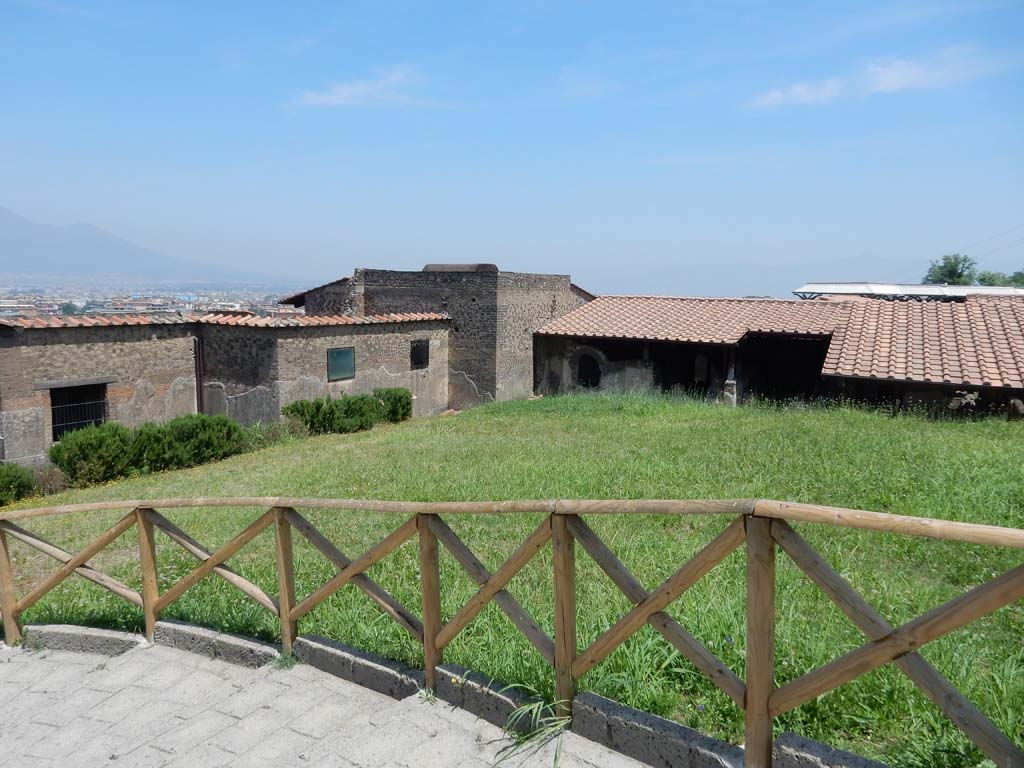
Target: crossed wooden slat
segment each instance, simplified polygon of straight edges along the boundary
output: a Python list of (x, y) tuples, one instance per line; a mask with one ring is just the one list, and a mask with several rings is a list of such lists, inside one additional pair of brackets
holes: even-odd
[[(745, 686), (742, 680), (707, 648), (664, 611), (656, 611), (646, 617), (646, 622), (664, 636), (676, 649), (709, 678), (741, 708), (745, 706)], [(651, 594), (585, 522), (578, 515), (568, 518), (568, 526), (574, 537), (627, 598), (636, 605), (642, 604)]]
[(15, 604), (13, 611), (18, 616), (73, 573), (77, 574), (142, 608), (142, 596), (120, 581), (95, 569), (88, 564), (88, 560), (123, 533), (134, 523), (133, 514), (129, 514), (120, 520), (100, 537), (74, 556), (48, 541), (10, 522), (0, 522), (0, 531), (61, 563), (62, 567)]
[(802, 676), (775, 690), (768, 701), (772, 714), (776, 716), (891, 661), (955, 724), (998, 766), (1024, 766), (1024, 753), (940, 673), (915, 651), (921, 646), (1019, 599), (1024, 595), (1024, 564), (938, 607), (898, 628), (893, 627), (784, 520), (774, 519), (771, 528), (772, 537), (805, 574), (868, 636), (870, 642), (836, 660)]
[[(350, 581), (367, 595), (386, 613), (418, 640), (423, 642), (423, 626), (420, 620), (366, 574), (362, 572), (375, 562), (385, 556), (411, 536), (415, 527), (415, 517), (393, 534), (387, 546), (369, 552), (358, 560), (358, 570), (354, 570), (355, 563), (351, 560), (295, 509), (286, 509), (285, 515), (289, 523), (307, 539), (309, 543), (335, 565), (339, 572), (332, 580), (330, 591), (325, 593), (323, 599)], [(319, 600), (300, 614), (294, 608), (290, 614), (296, 619), (316, 605)], [(408, 530), (411, 522), (413, 531)], [(342, 574), (347, 574), (344, 579), (340, 578)]]
[(550, 524), (546, 519), (497, 572), (491, 574), (472, 552), (438, 515), (429, 515), (426, 522), (430, 529), (481, 588), (454, 618), (438, 632), (437, 647), (442, 650), (475, 617), (488, 601), (493, 600), (512, 622), (550, 664), (554, 664), (554, 642), (539, 626), (532, 617), (505, 588), (508, 582), (525, 566), (547, 541), (551, 535)]
[[(729, 554), (743, 543), (745, 535), (743, 518), (737, 518), (717, 537), (680, 568), (661, 585), (644, 597), (621, 619), (576, 657), (572, 667), (572, 676), (578, 680), (613, 651), (655, 615), (661, 612)], [(732, 689), (731, 697), (737, 693), (735, 683), (726, 682), (727, 686)], [(724, 665), (712, 656), (714, 665)], [(691, 647), (699, 653), (692, 654), (699, 659), (703, 655)], [(626, 569), (620, 564), (619, 574)], [(631, 589), (638, 597), (640, 591)], [(720, 679), (725, 677), (724, 673), (716, 676)]]

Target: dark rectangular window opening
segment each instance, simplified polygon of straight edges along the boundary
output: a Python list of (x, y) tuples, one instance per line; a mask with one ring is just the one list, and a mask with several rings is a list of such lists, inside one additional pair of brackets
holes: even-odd
[(104, 424), (108, 419), (107, 398), (107, 384), (102, 384), (85, 385), (54, 388), (50, 390), (52, 436), (53, 442), (58, 442), (64, 434), (87, 426)]
[(327, 356), (328, 381), (336, 381), (355, 378), (355, 351), (353, 346), (344, 348), (328, 349)]
[(429, 340), (415, 340), (411, 342), (410, 353), (410, 366), (411, 370), (417, 370), (426, 369), (429, 365)]

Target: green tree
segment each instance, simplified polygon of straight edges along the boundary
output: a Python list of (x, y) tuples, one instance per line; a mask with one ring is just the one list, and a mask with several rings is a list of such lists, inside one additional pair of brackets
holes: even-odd
[(978, 275), (977, 265), (974, 259), (964, 254), (945, 255), (940, 259), (932, 261), (926, 274), (923, 279), (924, 284), (973, 285)]
[(1005, 273), (994, 271), (981, 271), (977, 277), (978, 284), (984, 286), (1012, 286), (1011, 277)]
[(65, 302), (60, 305), (59, 309), (60, 315), (78, 315), (81, 311), (77, 305), (71, 302)]
[(1019, 287), (1024, 288), (1024, 269), (1016, 271), (1009, 276), (1009, 284), (1015, 287)]

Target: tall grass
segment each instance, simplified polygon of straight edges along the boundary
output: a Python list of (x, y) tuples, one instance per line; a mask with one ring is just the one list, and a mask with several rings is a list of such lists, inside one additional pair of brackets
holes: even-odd
[[(310, 438), (198, 468), (144, 477), (61, 494), (47, 502), (68, 503), (102, 499), (216, 495), (279, 495), (427, 500), (558, 498), (773, 498), (1024, 528), (1024, 428), (998, 420), (943, 421), (845, 408), (784, 409), (767, 405), (732, 409), (668, 398), (579, 396), (485, 406), (468, 412), (349, 435)], [(780, 726), (903, 767), (982, 765), (982, 757), (897, 671), (887, 666), (784, 716)], [(895, 625), (903, 622), (1020, 562), (1020, 552), (801, 524), (800, 532)], [(582, 686), (729, 740), (742, 741), (742, 717), (730, 700), (714, 688), (655, 632), (646, 627), (582, 679)], [(1019, 603), (925, 648), (924, 655), (1019, 743), (1024, 739), (1024, 605)], [(782, 554), (778, 576), (778, 680), (780, 684), (859, 645), (865, 638)], [(648, 588), (656, 586), (725, 526), (725, 519), (607, 516), (587, 521)], [(745, 624), (744, 558), (737, 551), (668, 610), (740, 675), (744, 672)], [(493, 604), (446, 649), (445, 659), (554, 696), (551, 671)], [(409, 663), (422, 664), (421, 652), (409, 636), (353, 588), (346, 588), (302, 619), (301, 632), (323, 634)], [(273, 617), (213, 576), (189, 591), (166, 616), (274, 639), (278, 630)], [(137, 629), (140, 612), (86, 582), (71, 579), (29, 612), (28, 621), (63, 621)], [(538, 522), (537, 516), (452, 516), (447, 521), (488, 567), (495, 570)], [(578, 555), (580, 644), (589, 644), (629, 609), (629, 604), (581, 549)], [(312, 512), (309, 518), (350, 556), (359, 555), (402, 521), (399, 515)], [(508, 587), (548, 633), (554, 629), (550, 550), (545, 549)], [(167, 514), (208, 547), (221, 545), (253, 519), (255, 510), (179, 510)], [(371, 575), (414, 611), (419, 607), (418, 552), (412, 541), (371, 569)], [(110, 514), (33, 521), (28, 527), (74, 551), (113, 521)], [(268, 530), (232, 561), (239, 571), (271, 593), (276, 592), (272, 536)], [(450, 619), (477, 587), (446, 552), (442, 557), (442, 612)], [(331, 565), (296, 536), (297, 592), (306, 595), (333, 575)], [(96, 562), (128, 583), (138, 583), (132, 531)], [(165, 589), (194, 566), (194, 560), (159, 537), (160, 588)], [(24, 574), (43, 564), (16, 547), (16, 568)]]

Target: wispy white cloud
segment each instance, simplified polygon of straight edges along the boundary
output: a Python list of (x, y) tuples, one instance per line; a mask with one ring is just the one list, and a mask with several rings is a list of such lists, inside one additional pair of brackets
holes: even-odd
[(867, 97), (878, 94), (890, 94), (908, 91), (939, 90), (994, 73), (1005, 67), (1008, 62), (1007, 57), (973, 46), (962, 45), (946, 48), (934, 55), (917, 59), (897, 58), (878, 60), (849, 75), (799, 82), (763, 92), (750, 100), (749, 106), (756, 108), (771, 108), (790, 105), (824, 104), (843, 97)]
[(795, 83), (785, 87), (769, 90), (758, 95), (751, 102), (751, 106), (758, 108), (768, 108), (781, 106), (787, 104), (807, 104), (826, 103), (835, 99), (844, 93), (845, 84), (842, 78), (829, 78), (824, 80)]
[(417, 97), (410, 92), (419, 83), (419, 77), (413, 69), (406, 67), (396, 67), (382, 72), (376, 77), (367, 79), (353, 80), (337, 83), (321, 91), (304, 91), (296, 101), (300, 106), (326, 108), (374, 108), (431, 106), (431, 102)]

